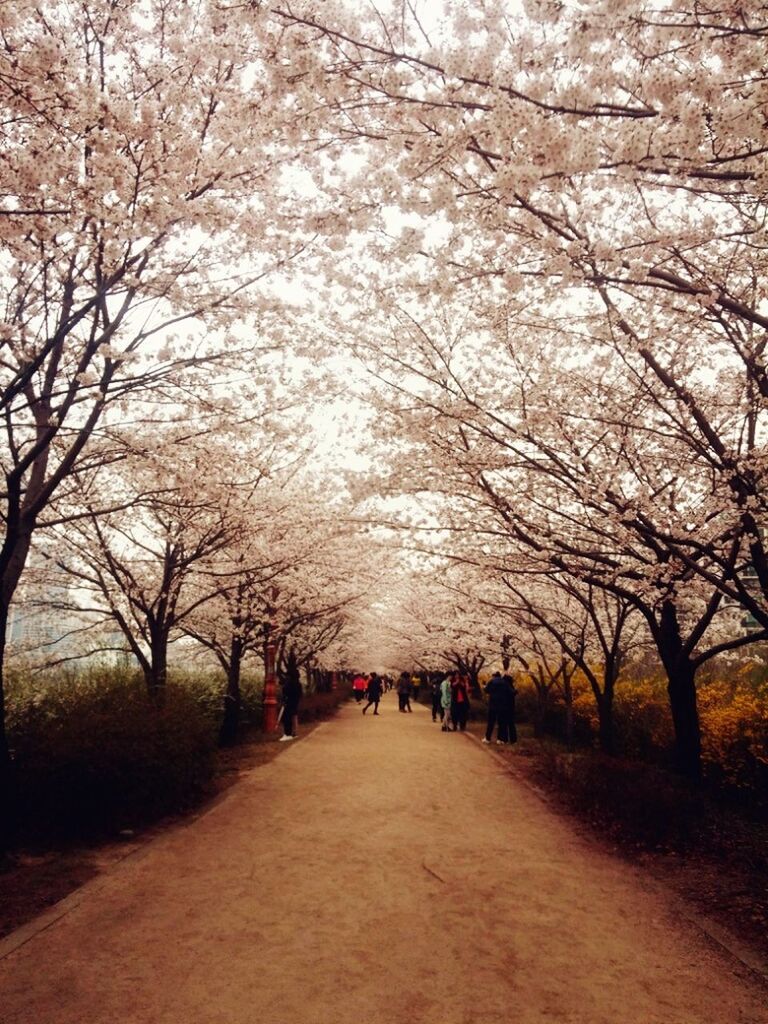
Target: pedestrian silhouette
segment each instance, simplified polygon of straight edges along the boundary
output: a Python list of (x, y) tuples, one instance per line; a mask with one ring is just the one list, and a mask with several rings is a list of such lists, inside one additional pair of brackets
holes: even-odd
[(401, 712), (411, 712), (410, 698), (412, 687), (410, 675), (405, 671), (400, 674), (397, 684), (397, 688), (399, 708), (397, 709)]
[(374, 715), (378, 715), (378, 708), (382, 691), (382, 686), (381, 682), (376, 674), (372, 673), (368, 681), (367, 691), (368, 703), (363, 707), (362, 711), (363, 715), (373, 703), (374, 706)]

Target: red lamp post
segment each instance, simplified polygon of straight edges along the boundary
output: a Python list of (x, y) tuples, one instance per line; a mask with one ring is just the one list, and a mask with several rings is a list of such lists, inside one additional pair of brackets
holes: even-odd
[(263, 731), (267, 733), (275, 732), (277, 726), (277, 707), (275, 665), (275, 646), (270, 627), (269, 629), (265, 645), (265, 670), (263, 704)]

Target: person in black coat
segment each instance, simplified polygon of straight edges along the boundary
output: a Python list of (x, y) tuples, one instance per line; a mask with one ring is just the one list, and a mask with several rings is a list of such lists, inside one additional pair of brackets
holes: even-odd
[(287, 663), (285, 680), (282, 689), (282, 722), (284, 734), (280, 741), (291, 740), (296, 737), (297, 717), (298, 709), (303, 693), (295, 656), (292, 652)]
[(483, 743), (491, 743), (494, 728), (498, 726), (497, 737), (497, 743), (509, 743), (509, 722), (514, 719), (514, 702), (515, 692), (509, 676), (503, 676), (497, 670), (484, 688), (488, 698), (488, 713), (486, 731)]
[(499, 716), (498, 733), (498, 739), (503, 743), (514, 744), (517, 740), (517, 734), (515, 720), (517, 690), (511, 676), (505, 674), (502, 678), (506, 684), (507, 689), (503, 692), (503, 699), (501, 711)]
[(372, 703), (374, 706), (374, 715), (379, 715), (378, 708), (382, 692), (382, 682), (374, 672), (369, 678), (367, 690), (368, 702), (362, 710), (364, 715)]
[(398, 695), (399, 712), (412, 712), (410, 701), (410, 697), (412, 690), (412, 683), (409, 673), (405, 671), (401, 673), (396, 686)]

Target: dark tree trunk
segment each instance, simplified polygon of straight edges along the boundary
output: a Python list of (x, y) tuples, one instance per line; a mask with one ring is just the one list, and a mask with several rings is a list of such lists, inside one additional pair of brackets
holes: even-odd
[[(7, 734), (6, 710), (4, 688), (0, 684), (0, 865), (10, 846), (14, 829), (16, 802), (16, 790), (13, 766)], [(0, 680), (4, 680), (4, 672), (8, 608), (4, 601), (0, 600)]]
[(546, 717), (550, 704), (550, 696), (549, 687), (537, 680), (535, 676), (532, 676), (537, 699), (533, 724), (534, 736), (540, 739), (545, 733), (545, 725)]
[(598, 714), (598, 741), (600, 750), (604, 753), (610, 755), (615, 754), (615, 741), (613, 709), (616, 679), (618, 675), (618, 665), (614, 662), (610, 662), (605, 665), (602, 691), (596, 678), (591, 675), (589, 676)]
[(472, 667), (468, 671), (469, 679), (469, 683), (470, 695), (478, 699), (482, 698), (482, 691), (479, 682), (479, 669)]
[(668, 682), (667, 688), (674, 730), (675, 742), (674, 758), (677, 771), (693, 781), (699, 781), (701, 777), (701, 739), (695, 678), (696, 667), (684, 650), (675, 608), (671, 602), (666, 602), (663, 607), (659, 623), (657, 644)]
[(694, 781), (699, 781), (701, 777), (701, 740), (695, 679), (696, 668), (687, 659), (684, 663), (678, 664), (673, 672), (668, 674), (668, 691), (675, 735), (675, 763), (679, 771), (688, 778)]
[(598, 739), (600, 750), (604, 753), (612, 756), (615, 752), (615, 741), (613, 715), (613, 703), (612, 694), (603, 693), (597, 702), (598, 718)]
[(501, 651), (502, 668), (504, 673), (508, 673), (511, 662), (511, 655), (510, 651), (512, 638), (509, 634), (504, 634), (501, 639), (500, 645)]
[(145, 676), (148, 692), (153, 698), (162, 698), (167, 680), (167, 669), (168, 637), (167, 632), (158, 630), (151, 635), (151, 649), (149, 666), (145, 669)]
[(5, 539), (0, 552), (0, 863), (9, 848), (14, 830), (18, 796), (14, 769), (7, 732), (7, 713), (5, 691), (5, 665), (8, 627), (11, 603), (26, 563), (31, 543), (31, 530), (21, 529), (18, 518), (18, 508), (14, 517), (11, 513), (14, 509), (14, 504), (9, 495), (9, 513)]
[(229, 665), (227, 676), (227, 687), (224, 704), (224, 713), (219, 736), (219, 746), (228, 746), (235, 743), (239, 729), (241, 710), (241, 698), (240, 681), (243, 643), (241, 638), (233, 637), (231, 643)]
[(571, 681), (571, 676), (564, 671), (563, 676), (563, 694), (565, 709), (565, 740), (566, 746), (569, 752), (573, 752), (575, 746), (574, 731), (573, 691)]

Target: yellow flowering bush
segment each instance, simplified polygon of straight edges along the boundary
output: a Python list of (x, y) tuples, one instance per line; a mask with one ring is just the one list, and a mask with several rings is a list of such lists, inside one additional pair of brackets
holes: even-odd
[[(708, 780), (721, 787), (757, 794), (768, 789), (768, 686), (763, 665), (746, 661), (736, 666), (714, 665), (702, 670), (698, 688), (698, 701), (702, 739), (703, 769)], [(613, 710), (616, 753), (625, 757), (659, 763), (667, 761), (673, 746), (673, 731), (665, 680), (660, 672), (631, 673), (617, 684)], [(597, 744), (598, 718), (596, 705), (586, 680), (574, 676), (573, 710), (577, 743)], [(552, 710), (545, 728), (562, 738), (562, 704), (560, 695), (552, 693)]]
[(759, 790), (768, 782), (768, 687), (764, 684), (752, 684), (745, 678), (749, 667), (742, 667), (728, 679), (716, 679), (700, 687), (698, 696), (705, 770), (712, 780), (742, 789)]

